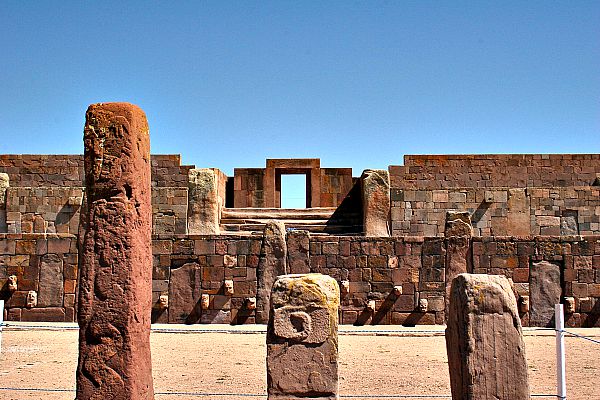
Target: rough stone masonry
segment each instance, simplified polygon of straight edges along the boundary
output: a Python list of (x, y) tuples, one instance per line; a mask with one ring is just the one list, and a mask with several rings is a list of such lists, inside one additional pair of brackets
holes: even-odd
[(152, 265), (151, 240), (150, 151), (148, 124), (144, 112), (136, 106), (125, 103), (101, 103), (92, 105), (87, 109), (84, 136), (85, 181), (88, 207), (82, 222), (85, 232), (80, 252), (80, 266), (81, 272), (78, 305), (78, 320), (80, 328), (76, 391), (77, 400), (146, 400), (154, 398), (151, 372), (150, 327)]
[(524, 342), (515, 297), (508, 279), (503, 276), (464, 273), (457, 276), (452, 282), (449, 314), (446, 332), (446, 340), (452, 396), (453, 400), (526, 400), (530, 398)]
[(267, 386), (269, 400), (316, 399), (338, 399), (338, 340), (337, 335), (339, 299), (339, 288), (336, 280), (326, 275), (317, 274), (281, 275), (273, 285), (271, 299), (272, 310), (267, 333)]

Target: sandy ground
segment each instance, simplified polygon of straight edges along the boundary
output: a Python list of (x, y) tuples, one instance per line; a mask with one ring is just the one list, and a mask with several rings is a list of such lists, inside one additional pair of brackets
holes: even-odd
[[(265, 364), (266, 347), (264, 333), (167, 333), (155, 331), (151, 334), (155, 396), (157, 400), (178, 399), (230, 399), (241, 398), (234, 393), (251, 394), (264, 394), (266, 389)], [(399, 332), (383, 335), (365, 333), (339, 334), (340, 375), (340, 395), (360, 399), (360, 395), (449, 395), (449, 382), (444, 339), (438, 327), (436, 332), (417, 338), (406, 332)], [(77, 353), (77, 332), (73, 330), (18, 330), (4, 329), (0, 367), (0, 399), (73, 399)], [(597, 382), (600, 371), (600, 345), (577, 338), (566, 338), (568, 400), (600, 399), (600, 386)], [(531, 392), (537, 394), (555, 394), (555, 340), (552, 332), (526, 331), (525, 338), (530, 377)], [(45, 392), (8, 390), (4, 388), (39, 388), (68, 390), (56, 392)], [(573, 331), (600, 339), (600, 329), (579, 329)], [(166, 392), (196, 392), (209, 395), (190, 395), (158, 394)]]

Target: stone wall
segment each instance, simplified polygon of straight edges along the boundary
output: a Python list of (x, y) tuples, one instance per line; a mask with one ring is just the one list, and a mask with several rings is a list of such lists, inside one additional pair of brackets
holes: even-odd
[[(342, 288), (340, 318), (342, 324), (443, 324), (445, 319), (446, 240), (442, 238), (409, 237), (369, 238), (358, 236), (315, 235), (309, 237), (308, 248), (290, 253), (289, 257), (301, 257), (308, 262), (310, 271), (329, 275), (335, 278)], [(256, 272), (260, 257), (262, 236), (198, 236), (165, 234), (154, 236), (153, 245), (154, 262), (153, 275), (153, 322), (220, 323), (254, 323), (254, 310), (257, 285)], [(540, 287), (557, 289), (562, 302), (573, 302), (573, 310), (567, 314), (567, 325), (572, 326), (600, 326), (600, 236), (532, 236), (528, 237), (474, 237), (471, 241), (470, 263), (474, 273), (501, 274), (513, 280), (517, 294), (522, 302), (532, 298), (531, 308), (544, 309), (547, 303), (533, 304)], [(0, 297), (6, 299), (7, 319), (29, 321), (73, 321), (77, 270), (76, 236), (67, 234), (0, 234), (0, 277), (3, 286)], [(532, 273), (542, 261), (556, 266), (561, 273), (557, 281), (533, 279)], [(26, 296), (31, 289), (38, 292), (38, 305), (31, 308), (26, 307)], [(17, 275), (18, 290), (11, 294), (8, 290), (7, 280), (10, 275)], [(529, 325), (529, 310), (520, 313), (523, 325)], [(168, 295), (168, 308), (161, 308), (161, 295)], [(228, 293), (227, 281), (232, 281), (232, 291)], [(395, 290), (402, 286), (401, 293)]]
[(437, 189), (465, 187), (559, 187), (592, 185), (600, 173), (600, 154), (499, 154), (495, 155), (486, 154), (482, 155), (405, 155), (404, 166), (389, 166), (392, 188), (415, 189)]
[(393, 235), (410, 235), (443, 236), (445, 216), (446, 211), (469, 211), (476, 236), (526, 235), (579, 235), (600, 234), (600, 186), (587, 186), (582, 187), (530, 188), (523, 189), (506, 187), (482, 188), (418, 189), (405, 189), (391, 188), (391, 215)]
[[(0, 154), (0, 172), (8, 173), (10, 180), (10, 185), (14, 187), (47, 187), (51, 186), (66, 187), (82, 187), (84, 178), (83, 161), (83, 155), (22, 155)], [(152, 187), (187, 187), (188, 171), (195, 166), (181, 165), (181, 155), (151, 155), (152, 173)]]

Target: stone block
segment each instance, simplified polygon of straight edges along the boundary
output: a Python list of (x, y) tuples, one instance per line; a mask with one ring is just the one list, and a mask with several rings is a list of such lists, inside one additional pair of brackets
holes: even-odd
[(503, 276), (459, 274), (452, 283), (446, 340), (452, 399), (482, 400), (489, 399), (502, 400), (530, 400), (525, 349), (516, 302), (509, 280)]
[(338, 399), (338, 349), (337, 330), (338, 324), (339, 290), (337, 282), (329, 276), (317, 274), (279, 276), (273, 286), (271, 295), (273, 316), (269, 323), (267, 338), (267, 390), (269, 399)]

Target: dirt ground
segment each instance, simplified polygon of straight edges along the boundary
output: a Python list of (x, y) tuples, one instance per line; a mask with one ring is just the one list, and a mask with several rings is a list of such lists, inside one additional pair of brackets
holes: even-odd
[[(155, 396), (157, 400), (178, 399), (231, 399), (240, 398), (236, 393), (261, 395), (266, 392), (265, 359), (265, 335), (258, 333), (167, 333), (155, 331), (151, 334)], [(340, 384), (340, 396), (361, 399), (360, 395), (450, 395), (444, 336), (438, 332), (424, 337), (416, 337), (395, 333), (388, 336), (369, 334), (339, 334)], [(58, 400), (74, 398), (75, 372), (77, 360), (77, 331), (4, 330), (0, 359), (0, 399), (39, 399)], [(600, 345), (577, 338), (566, 338), (568, 400), (600, 399), (600, 386), (597, 382), (600, 371)], [(525, 339), (532, 394), (555, 394), (555, 337), (545, 332), (526, 330)], [(600, 339), (600, 329), (576, 330), (576, 332)], [(21, 389), (32, 388), (57, 389), (64, 391), (49, 392), (10, 390), (5, 388)], [(166, 392), (196, 392), (199, 394), (159, 394)]]

